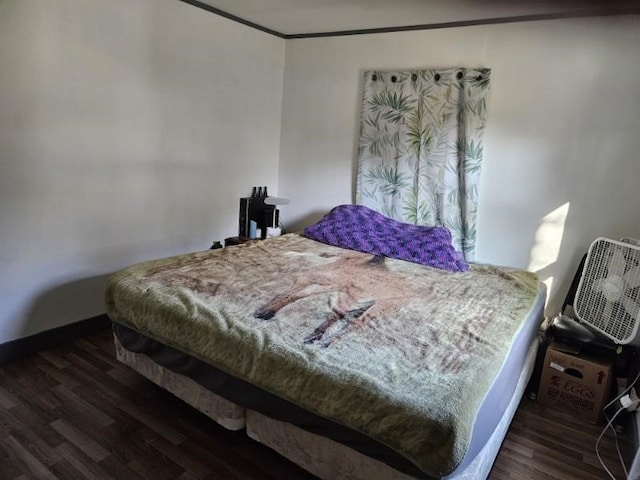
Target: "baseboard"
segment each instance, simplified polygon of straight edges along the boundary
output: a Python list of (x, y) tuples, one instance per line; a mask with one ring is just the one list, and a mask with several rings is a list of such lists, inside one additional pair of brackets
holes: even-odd
[(100, 332), (110, 327), (111, 322), (109, 318), (105, 313), (94, 317), (38, 333), (30, 336), (0, 344), (0, 366), (8, 363), (33, 354), (43, 350), (49, 349), (85, 336)]

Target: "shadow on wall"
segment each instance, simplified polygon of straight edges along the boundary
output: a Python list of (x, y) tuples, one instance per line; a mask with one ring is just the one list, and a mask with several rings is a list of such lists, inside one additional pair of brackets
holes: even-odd
[(104, 288), (108, 274), (80, 279), (54, 287), (41, 293), (35, 300), (26, 315), (20, 331), (16, 337), (22, 337), (90, 318), (104, 313)]
[(294, 218), (290, 225), (286, 229), (286, 233), (302, 233), (304, 228), (318, 222), (321, 218), (329, 212), (327, 211), (315, 211), (299, 218)]

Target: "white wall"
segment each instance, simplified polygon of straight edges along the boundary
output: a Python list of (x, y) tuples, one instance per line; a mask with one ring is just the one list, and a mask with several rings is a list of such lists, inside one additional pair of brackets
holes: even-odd
[(0, 343), (103, 313), (102, 288), (105, 274), (135, 261), (208, 248), (213, 240), (237, 234), (238, 197), (248, 194), (252, 185), (268, 185), (276, 193), (285, 46), (284, 41), (174, 0), (0, 0)]
[(640, 18), (631, 16), (536, 22), (360, 36), (294, 40), (287, 42), (279, 186), (280, 193), (292, 197), (286, 219), (290, 228), (301, 228), (337, 204), (352, 202), (359, 122), (359, 110), (363, 72), (370, 69), (403, 69), (460, 66), (485, 66), (493, 69), (485, 144), (485, 158), (481, 184), (477, 261), (532, 269), (552, 286), (549, 313), (557, 312), (580, 258), (597, 236), (640, 236), (640, 107)]
[(140, 260), (207, 248), (212, 240), (236, 234), (237, 199), (258, 183), (293, 199), (281, 212), (288, 227), (296, 229), (314, 220), (336, 204), (352, 202), (362, 73), (367, 69), (445, 67), (454, 65), (485, 66), (493, 68), (479, 223), (478, 260), (533, 269), (553, 282), (552, 310), (563, 295), (580, 256), (595, 236), (640, 236), (640, 216), (636, 186), (640, 177), (640, 88), (640, 21), (636, 16), (542, 22), (336, 38), (293, 40), (286, 42), (174, 0), (0, 0), (0, 343), (102, 313), (102, 287), (107, 273)]

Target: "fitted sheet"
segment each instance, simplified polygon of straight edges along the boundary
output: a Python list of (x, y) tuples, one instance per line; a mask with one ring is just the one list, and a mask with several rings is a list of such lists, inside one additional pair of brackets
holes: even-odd
[(331, 247), (294, 235), (276, 239), (213, 252), (195, 254), (133, 266), (111, 278), (107, 288), (107, 309), (112, 319), (194, 356), (316, 414), (367, 435), (394, 450), (431, 476), (446, 476), (463, 463), (476, 433), (490, 428), (474, 424), (492, 386), (505, 370), (505, 359), (518, 350), (513, 343), (523, 331), (536, 332), (526, 321), (538, 304), (542, 289), (534, 274), (487, 266), (475, 266), (464, 274), (436, 271), (430, 268)]
[(543, 319), (546, 296), (546, 289), (541, 287), (531, 310), (516, 335), (500, 370), (479, 408), (474, 420), (470, 444), (465, 456), (456, 471), (464, 470), (475, 458), (485, 445), (494, 432), (510, 402), (516, 389), (523, 370), (527, 365), (531, 343), (535, 343), (540, 324)]
[[(273, 419), (252, 410), (246, 410), (246, 427), (248, 436), (266, 445), (306, 470), (324, 480), (342, 479), (359, 480), (407, 480), (414, 478), (388, 466), (383, 463), (336, 442), (302, 430), (294, 425)], [(529, 348), (525, 364), (514, 393), (500, 421), (481, 450), (469, 464), (459, 468), (445, 479), (450, 480), (483, 480), (488, 477), (533, 370), (539, 341), (535, 340)]]

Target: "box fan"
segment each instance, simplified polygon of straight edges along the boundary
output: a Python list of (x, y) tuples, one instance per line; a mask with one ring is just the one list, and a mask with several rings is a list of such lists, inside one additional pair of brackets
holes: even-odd
[(640, 241), (631, 239), (613, 240), (605, 238), (598, 238), (590, 246), (576, 294), (574, 305), (575, 315), (579, 320), (603, 334), (617, 344), (625, 344), (640, 345), (640, 335), (638, 331), (640, 326)]

